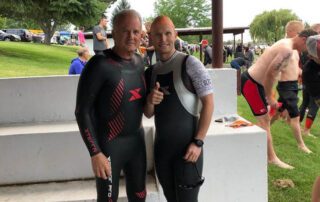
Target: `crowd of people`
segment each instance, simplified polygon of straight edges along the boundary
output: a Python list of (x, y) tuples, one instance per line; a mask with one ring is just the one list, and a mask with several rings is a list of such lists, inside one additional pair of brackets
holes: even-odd
[[(167, 201), (197, 202), (200, 186), (205, 182), (201, 172), (205, 161), (203, 154), (203, 147), (213, 112), (213, 88), (211, 78), (203, 63), (195, 57), (183, 51), (173, 21), (168, 16), (158, 16), (151, 22), (143, 24), (141, 17), (135, 10), (129, 9), (120, 12), (114, 16), (112, 34), (115, 46), (109, 47), (105, 30), (108, 20), (103, 16), (93, 30), (94, 49), (95, 55), (88, 61), (88, 50), (85, 46), (79, 49), (78, 56), (70, 67), (69, 74), (81, 74), (78, 86), (75, 113), (80, 132), (90, 154), (93, 171), (96, 177), (97, 201), (117, 201), (120, 175), (122, 169), (125, 175), (127, 196), (129, 201), (146, 201), (146, 151), (142, 121), (143, 114), (149, 118), (154, 117), (156, 131), (154, 156), (156, 173)], [(247, 68), (241, 75), (241, 91), (257, 120), (257, 124), (267, 132), (267, 154), (269, 163), (285, 169), (294, 169), (288, 164), (278, 158), (272, 142), (271, 127), (271, 118), (277, 119), (278, 113), (285, 117), (292, 128), (300, 150), (306, 153), (312, 153), (303, 141), (299, 124), (305, 113), (301, 108), (309, 108), (305, 133), (310, 134), (310, 127), (320, 103), (320, 58), (320, 27), (314, 26), (310, 29), (304, 29), (302, 22), (294, 21), (286, 26), (287, 38), (278, 41), (269, 48), (254, 62), (254, 55), (250, 47), (240, 47), (235, 58), (231, 62), (231, 67), (240, 70), (241, 65)], [(308, 99), (298, 110), (297, 101), (300, 53), (308, 54), (302, 72), (304, 99)], [(314, 183), (312, 198), (319, 198), (320, 177)], [(275, 100), (273, 88), (276, 83), (280, 100)], [(272, 116), (268, 113), (271, 109), (278, 111)], [(204, 50), (212, 51), (212, 47), (208, 46)]]
[[(320, 50), (320, 34), (319, 29), (320, 24), (313, 25), (310, 29), (305, 29), (303, 23), (299, 21), (289, 21), (286, 26), (286, 38), (278, 41), (265, 51), (249, 69), (242, 74), (241, 79), (242, 83), (241, 90), (253, 113), (257, 120), (259, 126), (266, 130), (267, 136), (268, 162), (284, 169), (293, 169), (294, 167), (280, 160), (275, 151), (273, 146), (270, 125), (273, 121), (277, 119), (279, 114), (286, 119), (293, 131), (294, 136), (298, 144), (298, 148), (305, 153), (312, 153), (305, 144), (302, 137), (300, 126), (300, 121), (302, 121), (305, 112), (298, 109), (298, 78), (302, 73), (303, 89), (304, 99), (309, 99), (303, 102), (302, 108), (309, 108), (314, 116), (320, 104)], [(320, 201), (320, 178), (318, 177), (315, 181), (313, 188), (312, 201), (316, 202)], [(273, 90), (275, 83), (279, 96), (278, 102), (276, 101)], [(301, 63), (302, 53), (306, 58), (301, 70), (299, 66), (299, 60)], [(305, 122), (309, 122), (308, 126), (305, 130), (305, 134), (310, 136), (310, 119)], [(270, 108), (276, 111), (275, 115), (269, 113)]]

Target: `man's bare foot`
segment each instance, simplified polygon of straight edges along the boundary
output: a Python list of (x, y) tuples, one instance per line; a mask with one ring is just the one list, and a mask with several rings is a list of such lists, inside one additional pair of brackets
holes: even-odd
[(269, 160), (268, 163), (271, 164), (272, 164), (284, 169), (294, 169), (294, 167), (284, 162), (277, 158), (278, 159), (273, 160)]
[(303, 136), (315, 138), (318, 138), (316, 136), (312, 134), (308, 131), (304, 131), (302, 132)]
[(299, 149), (304, 152), (310, 154), (308, 153), (312, 153), (311, 149), (310, 151), (306, 146), (298, 146)]

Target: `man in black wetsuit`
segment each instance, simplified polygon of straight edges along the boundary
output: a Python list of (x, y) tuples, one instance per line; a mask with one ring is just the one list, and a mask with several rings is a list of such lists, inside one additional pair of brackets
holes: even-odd
[(304, 79), (305, 88), (318, 106), (320, 107), (320, 35), (316, 35), (314, 36), (310, 36), (307, 40), (307, 48), (310, 59), (304, 66), (302, 76), (303, 81)]
[[(211, 121), (213, 110), (213, 94), (212, 84), (210, 76), (203, 65), (198, 59), (175, 50), (174, 45), (177, 35), (175, 28), (171, 20), (166, 16), (159, 16), (153, 22), (151, 26), (151, 39), (156, 51), (159, 55), (160, 61), (145, 71), (148, 95), (144, 113), (148, 117), (155, 115), (156, 136), (155, 143), (155, 166), (157, 175), (164, 191), (164, 194), (168, 202), (194, 202), (198, 201), (198, 194), (200, 186), (203, 182), (202, 174), (203, 158), (202, 145)], [(198, 106), (202, 103), (202, 108)]]
[(143, 107), (145, 103), (145, 94), (144, 67), (142, 58), (135, 53), (140, 43), (142, 26), (140, 14), (133, 10), (123, 10), (113, 18), (113, 23), (114, 27), (112, 33), (115, 45), (112, 49), (107, 49), (100, 55), (96, 55), (90, 59), (81, 75), (78, 86), (76, 108), (75, 112), (80, 131), (83, 139), (89, 151), (91, 157), (93, 170), (96, 177), (97, 197), (97, 201), (112, 202), (116, 202), (118, 197), (119, 181), (120, 171), (123, 170), (126, 178), (126, 189), (129, 202), (140, 202), (145, 201), (146, 195), (145, 183), (146, 177), (146, 154), (143, 128), (141, 123), (142, 121)]

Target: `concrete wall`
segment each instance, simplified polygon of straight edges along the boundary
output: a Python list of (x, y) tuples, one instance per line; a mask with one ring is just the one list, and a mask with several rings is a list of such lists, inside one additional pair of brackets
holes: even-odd
[(227, 123), (212, 123), (205, 141), (204, 150), (204, 168), (203, 175), (205, 178), (205, 182), (200, 190), (199, 199), (200, 202), (267, 202), (268, 196), (267, 189), (268, 191), (267, 177), (266, 132), (256, 126), (243, 128), (234, 129), (226, 126)]
[[(1, 97), (0, 102), (0, 124), (13, 123), (21, 123), (44, 122), (51, 121), (55, 122), (60, 121), (66, 121), (75, 120), (74, 114), (77, 85), (79, 76), (54, 76), (52, 77), (11, 78), (5, 79), (0, 79), (0, 93)], [(226, 114), (236, 114), (237, 109), (236, 105), (237, 101), (235, 94), (236, 93), (235, 84), (235, 80), (230, 78), (236, 77), (235, 70), (228, 68), (224, 68), (220, 69), (209, 69), (209, 73), (211, 74), (213, 80), (215, 109), (214, 114), (215, 117), (222, 116)]]
[(65, 121), (74, 120), (75, 98), (79, 76), (56, 76), (54, 77), (43, 77), (21, 78), (0, 79), (0, 124), (9, 123), (28, 123), (33, 122), (56, 121)]
[[(0, 155), (0, 185), (51, 181), (62, 180), (67, 180), (89, 178), (94, 178), (93, 174), (89, 154), (83, 142), (76, 123), (74, 122), (67, 122), (69, 123), (57, 124), (23, 125), (16, 126), (8, 125), (0, 128), (0, 151), (2, 155)], [(148, 149), (147, 158), (147, 166), (149, 171), (153, 169), (153, 138), (154, 132), (152, 127), (145, 127), (145, 137)]]
[(213, 82), (214, 94), (214, 117), (218, 117), (231, 114), (237, 114), (237, 104), (236, 87), (235, 89), (236, 83), (236, 72), (234, 69), (228, 68), (222, 68), (220, 69), (208, 69), (209, 72), (211, 76)]

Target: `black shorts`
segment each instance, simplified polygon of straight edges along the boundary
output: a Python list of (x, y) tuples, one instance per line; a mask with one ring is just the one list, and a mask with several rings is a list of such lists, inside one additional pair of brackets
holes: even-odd
[(299, 101), (298, 96), (298, 82), (296, 81), (284, 81), (278, 83), (277, 90), (279, 94), (279, 97), (278, 102), (280, 102), (282, 103), (282, 107), (278, 110), (281, 112), (286, 109), (288, 111), (290, 118), (294, 118), (299, 116), (298, 101)]

